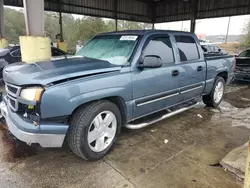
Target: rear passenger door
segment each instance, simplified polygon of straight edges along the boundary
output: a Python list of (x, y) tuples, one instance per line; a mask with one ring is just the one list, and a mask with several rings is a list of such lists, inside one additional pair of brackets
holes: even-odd
[(202, 94), (205, 86), (206, 70), (206, 64), (204, 59), (200, 55), (197, 43), (196, 42), (192, 36), (186, 35), (175, 35), (175, 38), (178, 49), (179, 55), (178, 65), (179, 71), (179, 82), (180, 92), (181, 96), (180, 97), (182, 102), (198, 96)]
[(142, 51), (141, 59), (148, 55), (156, 55), (160, 57), (163, 63), (161, 67), (157, 68), (151, 68), (137, 69), (132, 73), (133, 85), (134, 111), (134, 119), (160, 110), (177, 103), (179, 99), (179, 95), (178, 76), (173, 76), (173, 72), (177, 70), (175, 62), (174, 54), (173, 50), (172, 43), (168, 35), (158, 35), (156, 36), (151, 36), (147, 41)]

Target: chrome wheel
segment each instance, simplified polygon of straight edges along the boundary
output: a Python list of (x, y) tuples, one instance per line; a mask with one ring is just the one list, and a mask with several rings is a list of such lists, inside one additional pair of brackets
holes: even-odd
[(89, 127), (88, 134), (88, 144), (91, 150), (95, 152), (101, 152), (105, 150), (112, 142), (116, 134), (117, 126), (117, 120), (114, 114), (110, 111), (103, 111), (96, 116)]
[(214, 92), (214, 101), (215, 103), (219, 103), (221, 100), (223, 96), (224, 92), (224, 84), (220, 81), (216, 84)]

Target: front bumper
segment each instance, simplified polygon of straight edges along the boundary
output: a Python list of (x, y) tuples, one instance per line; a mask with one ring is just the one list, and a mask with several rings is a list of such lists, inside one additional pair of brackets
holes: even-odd
[(237, 80), (242, 81), (246, 81), (250, 82), (250, 73), (239, 72), (235, 72), (235, 74), (233, 75), (235, 75), (234, 79)]
[(15, 137), (22, 141), (27, 143), (28, 144), (39, 144), (43, 147), (61, 147), (64, 141), (64, 139), (66, 135), (68, 127), (69, 126), (65, 124), (53, 123), (49, 123), (39, 124), (38, 126), (34, 126), (32, 122), (30, 121), (25, 121), (24, 118), (14, 112), (10, 109), (9, 108), (5, 101), (0, 102), (0, 108), (1, 114), (5, 119), (9, 130)]

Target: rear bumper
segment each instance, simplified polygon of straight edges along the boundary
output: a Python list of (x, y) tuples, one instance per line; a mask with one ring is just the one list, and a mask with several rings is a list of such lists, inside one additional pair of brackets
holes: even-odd
[(28, 144), (39, 144), (43, 147), (61, 147), (64, 141), (68, 127), (68, 125), (64, 124), (59, 124), (51, 123), (41, 124), (37, 126), (33, 126), (33, 122), (26, 121), (19, 115), (10, 110), (4, 101), (3, 100), (0, 104), (0, 108), (1, 114), (5, 119), (9, 130), (15, 137), (22, 141), (27, 143)]

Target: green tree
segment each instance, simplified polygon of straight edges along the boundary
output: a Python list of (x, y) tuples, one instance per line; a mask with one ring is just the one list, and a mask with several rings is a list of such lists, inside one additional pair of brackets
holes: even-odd
[(13, 43), (18, 44), (19, 42), (19, 36), (25, 35), (26, 33), (25, 24), (24, 15), (22, 12), (7, 8), (4, 8), (4, 18), (5, 34), (10, 43)]
[(250, 46), (250, 20), (248, 20), (243, 29), (243, 34), (241, 38), (241, 46), (244, 48), (249, 48)]
[[(105, 19), (93, 17), (85, 16), (80, 19), (76, 19), (70, 14), (62, 14), (63, 33), (64, 39), (68, 44), (69, 51), (74, 51), (76, 46), (77, 41), (80, 40), (84, 43), (90, 39), (95, 35), (100, 33), (114, 31), (115, 29), (115, 21), (111, 19)], [(19, 36), (25, 35), (26, 31), (25, 30), (25, 24), (24, 15), (22, 11), (17, 11), (13, 9), (5, 8), (4, 10), (5, 30), (6, 36), (10, 43), (14, 43), (19, 44)], [(44, 22), (45, 30), (45, 36), (50, 37), (52, 42), (57, 42), (56, 35), (60, 33), (59, 14), (54, 12), (45, 12), (44, 18), (45, 24)], [(147, 29), (151, 29), (152, 25), (150, 24), (141, 23), (128, 21), (118, 20), (118, 30), (125, 30), (129, 29), (132, 30)]]

